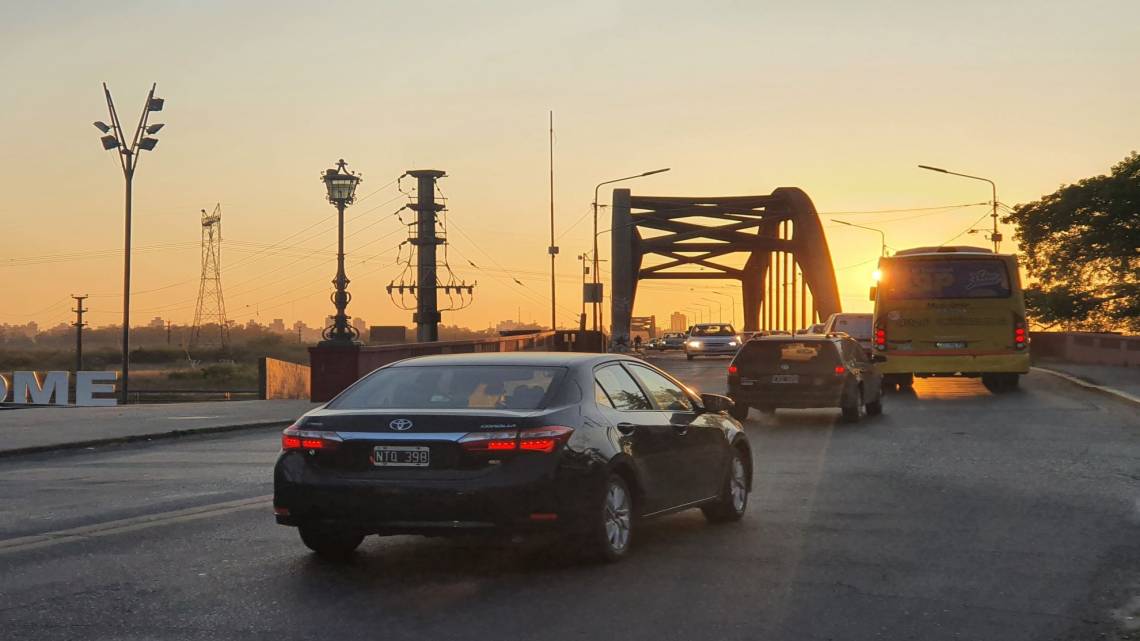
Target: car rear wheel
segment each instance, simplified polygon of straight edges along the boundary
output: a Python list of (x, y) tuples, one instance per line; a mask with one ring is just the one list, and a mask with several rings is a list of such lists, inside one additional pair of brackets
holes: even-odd
[(850, 423), (860, 421), (866, 414), (866, 406), (864, 403), (863, 393), (861, 388), (857, 388), (853, 399), (841, 407), (843, 420)]
[(634, 517), (632, 494), (626, 481), (619, 474), (610, 474), (606, 482), (602, 500), (596, 512), (591, 538), (590, 553), (608, 562), (615, 562), (621, 560), (628, 554), (632, 540)]
[(343, 560), (350, 556), (363, 541), (363, 535), (329, 529), (316, 526), (299, 526), (299, 532), (301, 540), (308, 548), (324, 558), (335, 560)]
[(707, 520), (713, 523), (720, 523), (738, 521), (742, 518), (746, 510), (749, 492), (748, 468), (744, 460), (744, 452), (738, 448), (733, 448), (733, 456), (729, 466), (729, 472), (720, 495), (716, 501), (701, 508)]
[(883, 396), (881, 391), (877, 400), (866, 404), (865, 408), (867, 416), (877, 416), (882, 414), (883, 406), (882, 407)]

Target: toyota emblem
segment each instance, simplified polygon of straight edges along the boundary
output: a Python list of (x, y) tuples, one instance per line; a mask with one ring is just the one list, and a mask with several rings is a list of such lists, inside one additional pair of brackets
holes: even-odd
[(408, 430), (413, 426), (413, 422), (410, 420), (405, 418), (393, 419), (389, 424), (390, 429), (398, 431), (404, 431)]
[(780, 364), (780, 369), (783, 370), (787, 370), (791, 367), (787, 364)]

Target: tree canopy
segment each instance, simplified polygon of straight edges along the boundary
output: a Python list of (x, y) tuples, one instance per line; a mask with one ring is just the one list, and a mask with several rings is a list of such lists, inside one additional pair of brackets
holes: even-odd
[(1016, 236), (1025, 255), (1027, 270), (1036, 282), (1026, 289), (1027, 306), (1035, 321), (1043, 325), (1057, 325), (1067, 329), (1140, 331), (1140, 155), (1134, 152), (1112, 168), (1111, 173), (1084, 179), (1074, 184), (1064, 186), (1036, 201), (1016, 206), (1002, 221), (1017, 224)]

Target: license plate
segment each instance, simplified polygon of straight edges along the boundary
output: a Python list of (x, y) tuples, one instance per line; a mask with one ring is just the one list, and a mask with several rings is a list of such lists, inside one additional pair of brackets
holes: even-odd
[(799, 382), (799, 375), (772, 375), (772, 383), (777, 384), (794, 384)]
[(425, 446), (375, 446), (372, 458), (373, 465), (379, 467), (430, 467), (430, 448)]
[(938, 342), (935, 344), (938, 349), (966, 349), (968, 343), (962, 342)]

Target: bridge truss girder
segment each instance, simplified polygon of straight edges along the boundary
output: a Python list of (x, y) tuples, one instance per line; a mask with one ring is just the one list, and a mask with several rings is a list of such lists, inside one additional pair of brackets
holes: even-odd
[[(702, 198), (686, 197), (631, 196), (630, 189), (613, 190), (612, 235), (613, 275), (611, 313), (613, 339), (628, 341), (630, 322), (638, 282), (643, 279), (728, 279), (740, 281), (744, 313), (744, 332), (762, 329), (795, 329), (798, 310), (801, 323), (822, 319), (841, 310), (837, 284), (826, 239), (816, 211), (809, 197), (799, 188), (777, 188), (770, 195)], [(724, 264), (726, 255), (748, 253), (743, 267)], [(663, 260), (645, 267), (647, 256)], [(643, 237), (642, 230), (651, 230), (661, 235)], [(811, 314), (807, 314), (809, 291), (811, 300)]]

